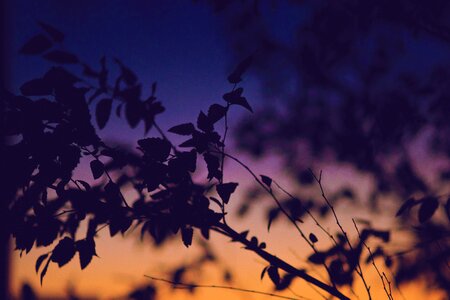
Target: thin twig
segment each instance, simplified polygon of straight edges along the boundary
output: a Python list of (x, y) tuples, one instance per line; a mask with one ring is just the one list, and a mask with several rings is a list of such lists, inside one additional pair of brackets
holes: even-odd
[(192, 288), (208, 288), (225, 289), (243, 292), (256, 294), (268, 296), (278, 298), (292, 300), (305, 299), (309, 299), (304, 297), (298, 298), (289, 297), (275, 294), (271, 293), (248, 289), (233, 287), (229, 286), (215, 285), (190, 284), (187, 283), (177, 282), (165, 279), (155, 277), (147, 275), (143, 275), (146, 277), (153, 280), (168, 283), (177, 286), (182, 286), (182, 287), (191, 289)]
[[(227, 153), (223, 152), (218, 152), (233, 160), (246, 169), (252, 176), (255, 180), (271, 197), (275, 202), (280, 210), (288, 219), (292, 223), (303, 239), (310, 247), (317, 255), (319, 252), (315, 246), (308, 238), (298, 225), (296, 220), (285, 210), (278, 199), (273, 192), (272, 189), (267, 187), (256, 175), (249, 167), (237, 158)], [(331, 272), (325, 262), (323, 262), (322, 265), (325, 269), (329, 275), (330, 279), (331, 279)], [(332, 285), (336, 288), (336, 286), (333, 280), (330, 280)]]
[[(379, 276), (383, 286), (383, 288), (389, 300), (393, 300), (392, 292), (391, 291), (390, 282), (387, 278), (383, 271), (384, 279), (376, 264), (374, 258), (373, 254), (370, 248), (366, 243), (361, 237), (361, 234), (354, 219), (352, 218), (353, 223), (357, 232), (361, 242), (367, 250), (368, 250), (370, 259), (376, 271)], [(389, 291), (386, 286), (385, 279), (389, 285)]]
[[(318, 184), (320, 188), (322, 198), (324, 199), (327, 205), (331, 210), (334, 217), (335, 221), (344, 237), (346, 242), (348, 245), (351, 252), (354, 253), (354, 249), (349, 240), (347, 233), (344, 229), (339, 220), (335, 211), (334, 207), (328, 199), (326, 195), (325, 194), (322, 184), (322, 172), (321, 170), (318, 178), (310, 168), (309, 170), (310, 172)], [(356, 266), (355, 270), (358, 275), (361, 279), (367, 292), (369, 299), (369, 300), (373, 299), (370, 291), (370, 286), (368, 285), (366, 280), (363, 274), (362, 268), (359, 262), (359, 260), (356, 261)]]
[(349, 300), (349, 298), (340, 292), (336, 287), (323, 282), (316, 278), (311, 276), (304, 270), (298, 269), (281, 259), (273, 255), (261, 248), (256, 246), (243, 236), (227, 225), (222, 223), (216, 223), (215, 227), (219, 228), (225, 231), (232, 240), (237, 241), (246, 246), (246, 249), (252, 251), (265, 260), (271, 265), (275, 266), (280, 269), (284, 270), (286, 272), (296, 276), (320, 288), (330, 294), (342, 300)]

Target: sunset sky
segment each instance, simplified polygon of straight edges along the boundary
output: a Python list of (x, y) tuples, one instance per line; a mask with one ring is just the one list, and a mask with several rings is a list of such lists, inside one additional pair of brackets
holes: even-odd
[[(72, 50), (82, 59), (95, 67), (102, 55), (119, 58), (136, 73), (148, 93), (153, 82), (158, 81), (157, 96), (167, 110), (158, 120), (161, 127), (167, 129), (176, 124), (193, 121), (200, 110), (206, 110), (211, 103), (220, 101), (223, 94), (232, 88), (225, 78), (241, 58), (236, 57), (228, 43), (223, 24), (208, 5), (194, 1), (49, 1), (6, 0), (9, 13), (10, 67), (11, 71), (10, 86), (14, 91), (24, 82), (44, 73), (49, 65), (40, 58), (17, 55), (22, 43), (39, 31), (35, 21), (44, 21), (60, 29), (66, 36), (64, 47)], [(71, 287), (81, 296), (91, 296), (106, 299), (123, 296), (134, 287), (153, 282), (143, 275), (167, 278), (169, 270), (180, 262), (191, 262), (199, 251), (197, 246), (186, 249), (178, 238), (157, 250), (149, 241), (139, 242), (139, 230), (128, 232), (124, 238), (118, 235), (111, 239), (106, 229), (100, 235), (97, 245), (98, 256), (87, 269), (81, 271), (77, 257), (61, 269), (52, 264), (41, 288), (34, 270), (36, 258), (49, 249), (33, 249), (30, 254), (20, 257), (18, 252), (12, 253), (12, 290), (17, 296), (24, 281), (30, 283), (39, 295), (63, 297)], [(305, 243), (285, 220), (277, 222), (268, 234), (264, 209), (271, 203), (268, 197), (244, 220), (232, 217), (230, 221), (237, 229), (248, 229), (267, 243), (271, 252), (295, 265), (310, 268), (306, 263), (306, 257), (310, 252)], [(271, 292), (273, 287), (268, 278), (260, 281), (260, 272), (266, 266), (262, 260), (221, 236), (213, 235), (211, 244), (225, 264), (233, 270), (234, 282), (225, 285)], [(187, 300), (192, 299), (272, 299), (264, 296), (215, 289), (199, 289), (193, 295), (183, 291), (173, 291), (164, 283), (157, 283), (161, 299)], [(351, 169), (343, 166), (323, 165), (326, 189), (332, 190), (351, 180), (358, 185), (358, 192), (363, 193), (371, 184), (369, 178), (355, 177)], [(144, 135), (142, 126), (132, 130), (122, 121), (114, 117), (99, 135), (106, 140), (113, 140), (134, 146), (137, 140)], [(256, 174), (270, 174), (289, 189), (292, 185), (277, 157), (256, 161), (248, 155), (241, 154), (242, 159), (253, 168)], [(266, 12), (275, 25), (273, 29), (280, 39), (289, 39), (295, 24), (288, 21), (299, 17), (282, 6), (278, 10)], [(257, 77), (249, 71), (242, 84), (250, 104), (256, 109), (265, 103)], [(238, 202), (245, 194), (246, 187), (253, 186), (252, 178), (240, 167), (229, 162), (224, 176), (242, 183), (233, 199)], [(355, 237), (351, 217), (371, 219), (369, 207), (348, 208), (344, 202), (337, 210), (347, 228)], [(441, 299), (441, 295), (434, 293), (420, 281), (400, 289), (406, 299)], [(216, 268), (211, 265), (201, 273), (190, 274), (199, 284), (223, 285)], [(292, 287), (292, 291), (308, 299), (321, 299), (320, 295), (304, 282), (298, 279)], [(381, 282), (369, 264), (366, 272), (373, 282), (374, 299), (384, 299)], [(376, 215), (384, 230), (393, 227), (391, 211)], [(236, 109), (231, 120), (231, 127), (240, 118), (252, 118), (250, 113)], [(89, 181), (91, 174), (83, 166), (76, 175), (81, 179)], [(306, 232), (321, 233), (311, 221), (302, 225)], [(364, 288), (358, 280), (354, 291), (364, 299)], [(336, 231), (336, 223), (326, 220), (326, 226)], [(290, 290), (282, 295), (297, 297)], [(231, 211), (236, 210), (238, 203), (231, 203)], [(399, 292), (395, 290), (396, 299), (402, 299)], [(323, 276), (312, 270), (311, 275)]]

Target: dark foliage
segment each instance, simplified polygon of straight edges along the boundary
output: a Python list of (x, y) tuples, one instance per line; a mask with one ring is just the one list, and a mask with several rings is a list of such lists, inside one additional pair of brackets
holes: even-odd
[[(228, 26), (229, 40), (240, 57), (254, 52), (252, 68), (269, 100), (256, 114), (256, 118), (243, 119), (236, 134), (240, 148), (259, 158), (275, 152), (284, 160), (284, 167), (298, 183), (302, 202), (310, 210), (325, 216), (332, 214), (330, 208), (316, 199), (309, 200), (302, 192), (315, 182), (307, 168), (316, 162), (332, 160), (338, 166), (351, 166), (357, 175), (373, 179), (371, 190), (365, 195), (375, 213), (382, 212), (392, 199), (398, 202), (398, 227), (407, 228), (411, 239), (401, 250), (384, 254), (390, 266), (392, 257), (401, 257), (401, 263), (392, 265), (393, 271), (404, 275), (397, 276), (399, 284), (421, 277), (448, 293), (450, 288), (448, 221), (442, 217), (441, 211), (448, 211), (450, 151), (449, 93), (448, 46), (450, 39), (450, 5), (444, 1), (304, 1), (268, 5), (263, 1), (224, 2), (208, 1)], [(289, 24), (295, 24), (288, 40), (284, 31), (279, 37), (271, 16), (288, 11)], [(333, 204), (338, 205), (344, 197), (356, 203), (367, 200), (355, 197), (357, 193), (347, 188), (328, 196)], [(267, 212), (269, 227), (280, 215), (276, 205)], [(244, 203), (241, 209), (244, 215), (255, 201), (249, 200)], [(429, 171), (427, 160), (439, 161), (439, 167)], [(426, 256), (433, 257), (434, 270), (423, 261)], [(291, 206), (292, 212), (301, 217), (306, 213)], [(282, 105), (272, 105), (273, 98), (283, 100)], [(428, 236), (423, 234), (423, 230), (436, 232)], [(287, 199), (282, 205), (293, 205)], [(421, 154), (415, 147), (422, 147)], [(314, 259), (321, 260), (315, 253)]]
[[(58, 65), (39, 78), (33, 79), (21, 86), (19, 96), (2, 90), (2, 97), (6, 105), (4, 127), (9, 139), (5, 147), (10, 188), (8, 219), (17, 250), (27, 253), (34, 247), (45, 247), (57, 241), (56, 246), (37, 260), (36, 267), (42, 282), (52, 261), (61, 268), (78, 254), (81, 268), (85, 269), (96, 255), (95, 240), (100, 229), (108, 227), (111, 236), (126, 233), (132, 226), (140, 228), (142, 237), (150, 237), (157, 246), (175, 235), (188, 248), (199, 235), (208, 240), (211, 231), (227, 236), (269, 263), (260, 276), (268, 275), (278, 291), (289, 287), (294, 278), (300, 278), (340, 299), (349, 299), (339, 291), (341, 286), (353, 286), (355, 273), (363, 279), (360, 261), (371, 260), (362, 254), (366, 241), (371, 238), (380, 243), (389, 243), (390, 233), (365, 226), (356, 242), (351, 241), (336, 218), (341, 231), (338, 235), (327, 233), (334, 244), (327, 250), (317, 250), (318, 237), (313, 233), (305, 234), (298, 226), (302, 218), (334, 214), (333, 204), (343, 198), (351, 199), (355, 197), (352, 190), (344, 187), (328, 199), (323, 193), (324, 205), (313, 199), (292, 196), (266, 175), (257, 176), (237, 159), (224, 152), (226, 134), (218, 133), (216, 123), (227, 118), (230, 108), (236, 106), (254, 112), (244, 95), (244, 88), (236, 86), (252, 62), (259, 66), (257, 53), (243, 60), (227, 79), (234, 87), (222, 96), (226, 104), (212, 104), (206, 113), (200, 112), (195, 122), (177, 125), (168, 130), (187, 139), (179, 145), (174, 145), (157, 124), (155, 118), (165, 110), (156, 97), (156, 82), (151, 87), (152, 95), (145, 99), (137, 76), (120, 60), (114, 59), (120, 73), (112, 80), (107, 58), (103, 57), (97, 69), (88, 65), (75, 55), (59, 47), (65, 36), (50, 25), (38, 23), (44, 32), (30, 39), (20, 51), (25, 54), (37, 55)], [(416, 97), (412, 102), (397, 91), (382, 93), (381, 102), (360, 102), (326, 74), (334, 74), (328, 68), (344, 54), (335, 51), (344, 47), (321, 24), (323, 16), (319, 14), (314, 18), (320, 39), (313, 35), (311, 44), (302, 45), (298, 60), (304, 71), (305, 82), (325, 91), (337, 91), (345, 96), (334, 113), (324, 101), (312, 102), (308, 99), (291, 104), (292, 115), (280, 122), (275, 117), (268, 119), (267, 112), (258, 112), (269, 126), (255, 126), (254, 121), (243, 123), (240, 134), (242, 146), (257, 155), (262, 155), (268, 145), (281, 145), (289, 158), (296, 151), (291, 143), (301, 138), (310, 141), (313, 154), (319, 157), (330, 144), (339, 160), (352, 163), (360, 170), (374, 173), (377, 184), (373, 197), (400, 188), (403, 195), (419, 192), (424, 196), (419, 200), (408, 200), (397, 213), (402, 216), (415, 206), (419, 206), (418, 219), (422, 224), (418, 236), (441, 239), (449, 229), (435, 224), (433, 218), (442, 199), (428, 195), (429, 188), (414, 171), (408, 158), (402, 159), (396, 167), (395, 174), (388, 177), (377, 159), (373, 146), (382, 154), (391, 153), (398, 138), (404, 134), (414, 136), (425, 122), (416, 106)], [(324, 267), (329, 275), (326, 281), (320, 280), (278, 258), (266, 250), (267, 245), (245, 231), (238, 233), (226, 223), (227, 206), (239, 183), (223, 182), (224, 160), (227, 156), (246, 168), (277, 205), (268, 211), (268, 227), (283, 214), (294, 225), (313, 251), (308, 259), (311, 264)], [(136, 151), (110, 146), (100, 139), (93, 124), (90, 107), (95, 107), (94, 114), (99, 129), (106, 127), (113, 111), (133, 129), (143, 122), (146, 133), (155, 127), (161, 136), (143, 138), (137, 142)], [(399, 257), (397, 279), (401, 282), (415, 278), (425, 267)], [(74, 171), (83, 157), (89, 159), (93, 180), (73, 178)], [(322, 190), (321, 181), (311, 172), (302, 172), (294, 165), (289, 167), (302, 184), (309, 185), (317, 181)], [(442, 102), (431, 105), (432, 125), (448, 125), (442, 115)], [(148, 286), (131, 293), (129, 297), (137, 299), (155, 298), (155, 287)], [(189, 266), (182, 266), (173, 272), (173, 283), (181, 282)], [(202, 183), (194, 181), (193, 174), (200, 165), (208, 170)], [(216, 259), (206, 246), (196, 266)], [(393, 260), (380, 246), (375, 255), (384, 257), (389, 268)], [(133, 189), (138, 196), (134, 199), (126, 199), (121, 191), (126, 188)], [(312, 46), (327, 46), (332, 53), (313, 52)], [(446, 147), (445, 139), (437, 135), (438, 151)], [(374, 121), (368, 136), (363, 125), (366, 120)], [(382, 71), (369, 69), (369, 83)], [(275, 186), (288, 196), (279, 200), (274, 192)], [(88, 223), (87, 233), (77, 232), (81, 222)], [(447, 279), (437, 272), (437, 279), (442, 288)], [(433, 268), (438, 267), (445, 258), (433, 258)], [(332, 13), (341, 7), (325, 6), (325, 13)], [(336, 15), (336, 23), (346, 19)], [(227, 269), (223, 278), (231, 278)], [(449, 215), (448, 200), (444, 207)], [(299, 119), (300, 109), (306, 113)], [(382, 99), (400, 99), (392, 102)]]

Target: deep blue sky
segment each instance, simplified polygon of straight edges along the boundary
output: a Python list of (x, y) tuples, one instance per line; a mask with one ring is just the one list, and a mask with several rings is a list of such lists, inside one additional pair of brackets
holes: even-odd
[[(49, 66), (42, 58), (24, 56), (16, 53), (28, 38), (39, 32), (36, 20), (47, 22), (66, 34), (65, 47), (76, 53), (82, 60), (96, 66), (100, 57), (105, 54), (107, 58), (117, 57), (136, 72), (143, 84), (143, 91), (148, 93), (153, 80), (158, 82), (157, 95), (168, 111), (164, 115), (164, 122), (167, 127), (181, 122), (192, 121), (201, 109), (205, 110), (214, 101), (220, 103), (222, 94), (232, 88), (225, 79), (234, 62), (233, 56), (222, 31), (220, 20), (207, 5), (186, 1), (71, 1), (39, 1), (9, 0), (11, 44), (12, 57), (11, 64), (12, 72), (11, 81), (13, 89), (17, 89), (23, 82), (43, 74)], [(248, 89), (246, 93), (251, 103), (255, 105), (256, 91), (256, 84), (248, 78), (243, 85)], [(107, 126), (106, 132), (118, 129), (119, 123), (115, 122)]]

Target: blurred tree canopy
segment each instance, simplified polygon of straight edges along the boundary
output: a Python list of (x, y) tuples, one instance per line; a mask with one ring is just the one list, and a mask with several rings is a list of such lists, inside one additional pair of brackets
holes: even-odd
[[(315, 182), (306, 169), (323, 161), (341, 166), (352, 166), (357, 176), (370, 176), (373, 182), (370, 191), (355, 201), (367, 203), (379, 212), (392, 205), (392, 201), (397, 201), (396, 207), (403, 206), (399, 213), (398, 226), (414, 237), (410, 245), (398, 251), (413, 251), (407, 255), (400, 255), (396, 280), (401, 283), (423, 277), (433, 286), (449, 291), (450, 277), (448, 262), (450, 254), (448, 217), (449, 213), (450, 147), (450, 74), (448, 60), (450, 56), (450, 7), (447, 1), (382, 1), (349, 1), (295, 1), (281, 2), (247, 1), (236, 3), (209, 1), (219, 17), (227, 19), (229, 40), (238, 55), (256, 52), (253, 69), (268, 100), (255, 117), (243, 119), (236, 133), (238, 146), (259, 158), (276, 152), (283, 160), (286, 168), (299, 185), (299, 199), (307, 186)], [(283, 21), (293, 27), (285, 30), (292, 35), (286, 38), (287, 33), (274, 30), (273, 16), (276, 12), (290, 11)], [(352, 189), (345, 187), (332, 196), (336, 201), (344, 197), (353, 198), (357, 195), (354, 184)], [(310, 204), (325, 216), (329, 208), (314, 201)], [(250, 201), (241, 208), (243, 212), (254, 202)], [(431, 218), (439, 205), (439, 216)], [(439, 163), (429, 168), (432, 161)], [(268, 211), (269, 218), (276, 213)], [(412, 208), (413, 214), (406, 213)]]

